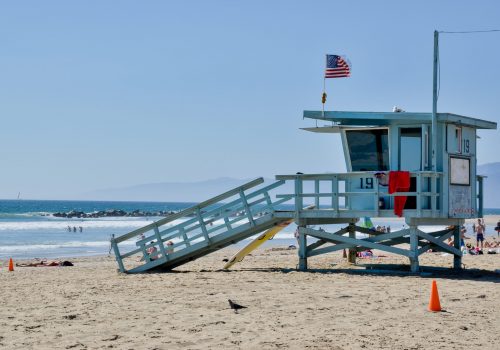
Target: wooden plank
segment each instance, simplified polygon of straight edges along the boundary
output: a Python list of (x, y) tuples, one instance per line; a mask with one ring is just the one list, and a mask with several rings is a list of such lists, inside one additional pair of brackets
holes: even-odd
[[(438, 247), (440, 251), (442, 251), (440, 247), (432, 243), (427, 243), (426, 245), (422, 245), (422, 246), (423, 247), (419, 248), (418, 253), (420, 255), (428, 251), (429, 249)], [(453, 235), (453, 231), (450, 231), (440, 237), (440, 239), (444, 241)]]
[(253, 217), (252, 212), (249, 205), (248, 204), (245, 194), (243, 190), (240, 190), (240, 197), (244, 206), (246, 215), (247, 215), (248, 220), (251, 225), (251, 226), (255, 226), (254, 220)]
[[(315, 181), (314, 179), (315, 194), (319, 193), (320, 187), (320, 182), (317, 178)], [(315, 196), (315, 207), (318, 208), (320, 207), (320, 198), (319, 196)]]
[(327, 243), (326, 241), (322, 240), (318, 240), (318, 241), (307, 246), (307, 256), (311, 256), (309, 254), (310, 251), (312, 251), (317, 248)]
[(158, 243), (160, 250), (161, 254), (168, 260), (168, 257), (163, 244), (160, 233), (157, 226), (155, 226), (154, 230), (156, 239)]
[(207, 241), (210, 241), (210, 237), (209, 236), (205, 225), (203, 219), (201, 215), (201, 214), (199, 207), (196, 211), (196, 215), (198, 219), (199, 223), (200, 226), (204, 236)]
[(187, 247), (188, 247), (192, 244), (190, 244), (190, 240), (189, 240), (185, 231), (183, 227), (179, 228), (179, 230)]
[(384, 245), (372, 242), (365, 240), (356, 239), (328, 233), (325, 231), (320, 231), (304, 228), (304, 233), (311, 236), (333, 243), (348, 243), (357, 246), (363, 246), (368, 248), (377, 249), (409, 257), (410, 252), (402, 249)]
[(338, 181), (338, 177), (334, 175), (331, 181), (332, 181), (331, 186), (332, 184), (332, 209), (336, 212), (338, 212), (339, 208), (339, 201), (338, 194), (339, 190)]
[(436, 238), (429, 234), (418, 230), (418, 236), (419, 236), (440, 247), (449, 252), (453, 254), (460, 255), (461, 257), (461, 251), (455, 248), (448, 245), (440, 240), (441, 239)]
[[(395, 231), (390, 233), (386, 233), (373, 237), (369, 237), (360, 240), (364, 241), (378, 243), (387, 246), (398, 245), (396, 244), (407, 243), (404, 241), (409, 241), (409, 238), (402, 240), (397, 239), (405, 236), (409, 233), (408, 230), (402, 230), (400, 231)], [(356, 244), (342, 243), (338, 243), (333, 246), (317, 249), (308, 254), (310, 256), (314, 256), (333, 252), (359, 246)], [(339, 230), (336, 234), (343, 234)]]
[(124, 266), (117, 243), (114, 238), (114, 236), (113, 234), (111, 241), (111, 245), (112, 245), (115, 256), (115, 258), (118, 264), (119, 268), (119, 269), (122, 273), (126, 271), (124, 267)]
[(301, 180), (299, 175), (298, 174), (295, 178), (295, 219), (299, 221), (299, 212), (303, 207), (303, 199), (302, 195), (303, 193), (302, 180)]

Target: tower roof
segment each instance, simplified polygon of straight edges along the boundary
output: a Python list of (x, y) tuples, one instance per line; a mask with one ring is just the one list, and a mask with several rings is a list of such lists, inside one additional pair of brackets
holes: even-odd
[[(432, 123), (432, 113), (414, 112), (367, 112), (345, 111), (313, 111), (304, 111), (304, 118), (333, 122), (338, 126), (386, 126), (399, 124)], [(437, 113), (437, 119), (438, 123), (448, 123), (471, 127), (477, 129), (497, 129), (497, 123), (450, 113)], [(311, 132), (313, 128), (308, 128)]]

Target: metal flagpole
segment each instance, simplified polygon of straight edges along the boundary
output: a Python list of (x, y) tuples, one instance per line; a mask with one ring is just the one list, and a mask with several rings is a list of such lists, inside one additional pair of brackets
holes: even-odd
[[(324, 108), (326, 100), (327, 95), (326, 94), (326, 68), (328, 64), (328, 54), (326, 54), (325, 57), (325, 68), (323, 85), (322, 104), (322, 118), (324, 118)], [(317, 125), (317, 119), (316, 121), (316, 127)]]
[(437, 141), (437, 87), (438, 65), (439, 49), (438, 44), (439, 36), (439, 32), (435, 30), (434, 33), (434, 47), (433, 70), (433, 98), (432, 121), (432, 127), (431, 131), (432, 139), (432, 148), (431, 152), (432, 166), (432, 171), (437, 171), (436, 159)]

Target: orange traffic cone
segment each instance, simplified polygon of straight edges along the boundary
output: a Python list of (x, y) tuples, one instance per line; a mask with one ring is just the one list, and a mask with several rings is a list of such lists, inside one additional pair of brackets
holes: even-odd
[(13, 260), (14, 259), (10, 258), (9, 263), (8, 271), (14, 271), (14, 267)]
[(441, 311), (441, 307), (439, 297), (437, 286), (437, 284), (435, 280), (432, 281), (432, 282), (430, 298), (428, 309), (430, 311), (437, 312)]

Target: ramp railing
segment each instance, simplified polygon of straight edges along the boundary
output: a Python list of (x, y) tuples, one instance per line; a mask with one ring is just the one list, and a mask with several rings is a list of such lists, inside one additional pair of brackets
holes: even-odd
[[(124, 235), (111, 239), (111, 243), (119, 268), (121, 272), (141, 272), (161, 266), (166, 267), (180, 264), (204, 255), (209, 251), (213, 251), (252, 235), (261, 229), (283, 219), (274, 217), (274, 211), (276, 207), (290, 199), (293, 195), (285, 196), (273, 202), (270, 191), (282, 185), (285, 181), (279, 181), (259, 189), (254, 188), (264, 182), (263, 178), (259, 178), (184, 210)], [(129, 251), (122, 253), (127, 247)]]

